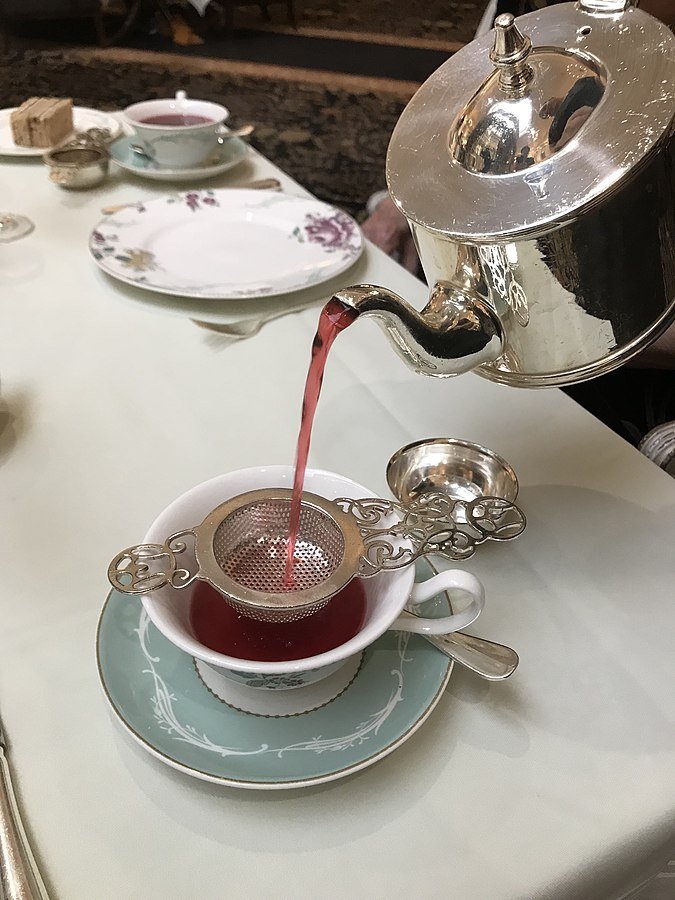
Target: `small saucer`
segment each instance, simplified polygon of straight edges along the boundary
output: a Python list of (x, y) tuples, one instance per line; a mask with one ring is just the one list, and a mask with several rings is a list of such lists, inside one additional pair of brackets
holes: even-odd
[[(314, 785), (344, 777), (370, 765), (394, 751), (422, 725), (441, 698), (452, 672), (452, 662), (419, 635), (387, 632), (365, 651), (361, 660), (355, 660), (354, 671), (338, 670), (342, 683), (326, 687), (333, 698), (305, 712), (287, 712), (283, 705), (293, 693), (293, 703), (302, 705), (302, 688), (279, 692), (285, 696), (275, 708), (273, 692), (263, 692), (268, 709), (250, 715), (219, 697), (221, 683), (206, 684), (191, 658), (154, 629), (137, 598), (112, 591), (103, 607), (97, 634), (98, 673), (107, 699), (123, 726), (141, 746), (164, 763), (200, 779), (242, 788), (283, 789)], [(447, 599), (442, 594), (424, 606), (425, 616), (448, 615)]]
[(159, 181), (184, 182), (210, 178), (227, 171), (241, 162), (248, 153), (248, 144), (239, 138), (227, 138), (213, 155), (198, 167), (186, 169), (174, 169), (160, 166), (151, 160), (132, 150), (131, 145), (137, 142), (137, 137), (125, 136), (116, 141), (108, 149), (111, 159), (121, 168), (138, 176)]

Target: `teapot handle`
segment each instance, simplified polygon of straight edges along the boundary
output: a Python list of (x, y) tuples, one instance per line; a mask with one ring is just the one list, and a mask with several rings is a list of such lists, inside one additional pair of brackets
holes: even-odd
[(359, 315), (372, 315), (388, 336), (395, 351), (415, 372), (435, 377), (449, 377), (467, 372), (502, 355), (504, 343), (503, 330), (499, 319), (487, 302), (476, 293), (447, 282), (438, 281), (434, 286), (428, 304), (422, 312), (417, 311), (399, 296), (386, 288), (372, 285), (357, 285), (342, 290), (334, 295), (334, 299), (356, 310)]

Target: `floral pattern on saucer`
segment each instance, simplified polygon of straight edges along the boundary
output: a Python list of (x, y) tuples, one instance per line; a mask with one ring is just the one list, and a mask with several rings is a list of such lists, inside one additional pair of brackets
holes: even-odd
[(357, 227), (354, 221), (345, 213), (339, 210), (330, 215), (307, 214), (303, 227), (296, 227), (291, 235), (301, 242), (306, 241), (320, 246), (325, 251), (331, 254), (341, 250), (348, 255), (356, 251), (360, 241)]
[(157, 265), (155, 261), (154, 256), (151, 252), (138, 249), (127, 249), (124, 253), (115, 257), (126, 266), (136, 272), (142, 272), (153, 271), (157, 269)]
[(293, 197), (280, 192), (248, 189), (194, 190), (118, 207), (91, 231), (89, 246), (93, 258), (105, 272), (125, 282), (175, 296), (220, 299), (268, 297), (300, 290), (335, 278), (355, 262), (362, 252), (363, 242), (358, 226), (346, 213), (315, 200)]
[(95, 259), (99, 260), (111, 255), (124, 266), (135, 273), (143, 273), (156, 270), (158, 267), (153, 253), (149, 251), (140, 249), (127, 249), (120, 251), (117, 246), (118, 236), (114, 235), (105, 236), (99, 232), (94, 232), (92, 236), (93, 246), (91, 252)]
[(220, 206), (219, 202), (214, 195), (212, 191), (196, 192), (198, 191), (191, 191), (182, 196), (186, 204), (193, 212), (198, 210), (204, 206)]
[(240, 677), (243, 683), (252, 688), (265, 688), (273, 690), (285, 690), (302, 686), (307, 682), (301, 673), (292, 673), (275, 675), (259, 673), (252, 676), (249, 672), (243, 672), (232, 670), (233, 675)]

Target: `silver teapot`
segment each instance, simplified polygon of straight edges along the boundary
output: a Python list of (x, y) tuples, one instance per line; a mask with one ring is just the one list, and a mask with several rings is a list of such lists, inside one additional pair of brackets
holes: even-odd
[(542, 387), (578, 382), (617, 368), (657, 338), (675, 319), (675, 37), (665, 25), (623, 0), (578, 0), (519, 17), (499, 15), (494, 30), (463, 48), (436, 71), (412, 98), (394, 129), (387, 155), (387, 179), (391, 197), (408, 220), (432, 294), (421, 313), (386, 288), (363, 284), (340, 291), (336, 298), (379, 321), (399, 355), (417, 372), (442, 378), (474, 369), (488, 379), (515, 386)]

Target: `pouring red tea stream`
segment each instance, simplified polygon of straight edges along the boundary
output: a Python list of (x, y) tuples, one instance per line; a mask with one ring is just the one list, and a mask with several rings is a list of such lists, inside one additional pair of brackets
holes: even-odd
[(320, 315), (319, 322), (312, 346), (311, 359), (303, 399), (300, 431), (297, 444), (293, 494), (291, 506), (285, 578), (290, 590), (292, 588), (292, 576), (301, 505), (301, 500), (306, 470), (313, 423), (322, 384), (325, 366), (330, 349), (338, 334), (350, 325), (359, 314), (356, 310), (336, 299), (331, 299), (324, 307)]
[[(190, 609), (190, 621), (193, 632), (200, 641), (212, 649), (233, 657), (266, 661), (278, 661), (305, 658), (326, 652), (345, 643), (357, 633), (363, 621), (366, 607), (365, 593), (359, 579), (354, 579), (317, 612), (296, 622), (278, 623), (261, 622), (242, 615), (224, 601), (220, 594), (208, 585), (200, 584), (195, 588)], [(297, 445), (293, 492), (291, 504), (285, 575), (286, 590), (293, 590), (294, 556), (299, 524), (302, 494), (307, 464), (313, 422), (321, 389), (328, 354), (336, 336), (356, 319), (358, 311), (332, 298), (322, 310), (312, 346), (311, 359), (304, 392), (300, 430)]]

